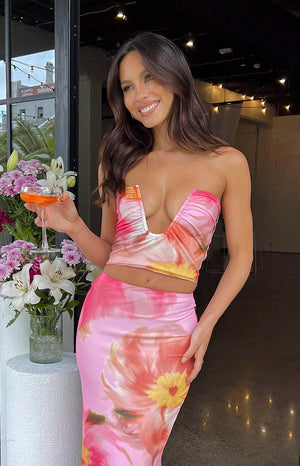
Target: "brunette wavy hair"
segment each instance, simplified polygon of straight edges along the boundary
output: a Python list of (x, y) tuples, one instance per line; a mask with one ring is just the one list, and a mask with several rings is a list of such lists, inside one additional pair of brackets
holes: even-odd
[(170, 89), (174, 94), (173, 102), (167, 121), (168, 135), (181, 149), (188, 152), (214, 150), (226, 143), (213, 134), (210, 123), (210, 117), (197, 94), (194, 81), (190, 69), (182, 52), (172, 41), (163, 36), (148, 32), (144, 32), (127, 41), (119, 50), (114, 59), (109, 72), (107, 86), (108, 101), (114, 115), (114, 124), (112, 128), (103, 140), (99, 154), (103, 176), (103, 180), (99, 187), (101, 188), (100, 204), (108, 200), (111, 194), (115, 196), (117, 192), (123, 192), (125, 188), (125, 176), (137, 163), (153, 149), (154, 137), (152, 129), (144, 127), (142, 123), (133, 119), (125, 106), (119, 78), (119, 71), (120, 63), (127, 54), (136, 50), (140, 55), (144, 66), (153, 78)]

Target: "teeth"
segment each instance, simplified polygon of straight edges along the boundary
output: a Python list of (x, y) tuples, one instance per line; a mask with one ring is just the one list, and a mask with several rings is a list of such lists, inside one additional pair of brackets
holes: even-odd
[(158, 105), (158, 102), (154, 103), (148, 106), (143, 108), (144, 109), (140, 109), (141, 114), (142, 113), (146, 113), (147, 112)]

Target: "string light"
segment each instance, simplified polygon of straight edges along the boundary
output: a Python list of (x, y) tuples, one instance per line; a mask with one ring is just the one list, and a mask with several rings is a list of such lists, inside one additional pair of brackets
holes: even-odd
[(219, 109), (219, 107), (218, 106), (214, 106), (213, 109), (214, 112), (218, 113)]
[(261, 428), (261, 431), (264, 435), (266, 433), (266, 429), (263, 425)]
[(286, 78), (281, 78), (283, 79), (279, 79), (278, 82), (282, 85), (284, 85), (286, 82)]
[(43, 87), (45, 86), (46, 87), (50, 89), (54, 92), (55, 89), (50, 86), (49, 86), (45, 83), (43, 83), (35, 78), (35, 77), (30, 74), (28, 74), (19, 67), (15, 65), (11, 65), (14, 67), (14, 70), (17, 70), (26, 75), (27, 75), (28, 80), (32, 79), (31, 78), (38, 83)]
[(218, 86), (221, 90), (223, 88), (222, 84), (219, 84), (219, 86)]
[(264, 106), (266, 102), (266, 101), (262, 99), (261, 102), (262, 105)]
[(264, 108), (261, 110), (264, 115), (266, 112), (266, 108)]
[(290, 409), (290, 411), (289, 411), (291, 415), (294, 415), (295, 413), (294, 409)]
[[(31, 65), (27, 63), (25, 63), (21, 61), (16, 59), (12, 59), (11, 61), (15, 63), (17, 63), (28, 67), (31, 68), (31, 71), (34, 71), (34, 68), (46, 71), (49, 69), (47, 67), (43, 67), (35, 65)], [(55, 70), (55, 68), (52, 63), (52, 67), (54, 67), (50, 69)]]
[(246, 99), (246, 95), (245, 94), (241, 97), (244, 99)]
[(251, 100), (254, 100), (254, 96), (251, 96)]
[(290, 103), (288, 106), (287, 104), (284, 108), (288, 111), (290, 111)]

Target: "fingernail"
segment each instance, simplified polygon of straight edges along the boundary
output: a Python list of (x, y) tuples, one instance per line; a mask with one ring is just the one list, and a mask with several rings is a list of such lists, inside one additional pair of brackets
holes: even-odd
[(185, 363), (187, 360), (187, 358), (183, 357), (182, 359), (182, 363)]

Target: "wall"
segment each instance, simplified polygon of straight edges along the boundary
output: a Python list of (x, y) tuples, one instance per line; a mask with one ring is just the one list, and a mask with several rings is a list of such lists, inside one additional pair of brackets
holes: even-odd
[(256, 125), (248, 121), (242, 120), (239, 125), (234, 146), (243, 152), (247, 157), (249, 164), (252, 178), (253, 192), (252, 200), (257, 248), (267, 251), (288, 252), (300, 253), (300, 225), (299, 218), (300, 192), (299, 188), (300, 180), (300, 115), (274, 117), (272, 127), (264, 127)]

